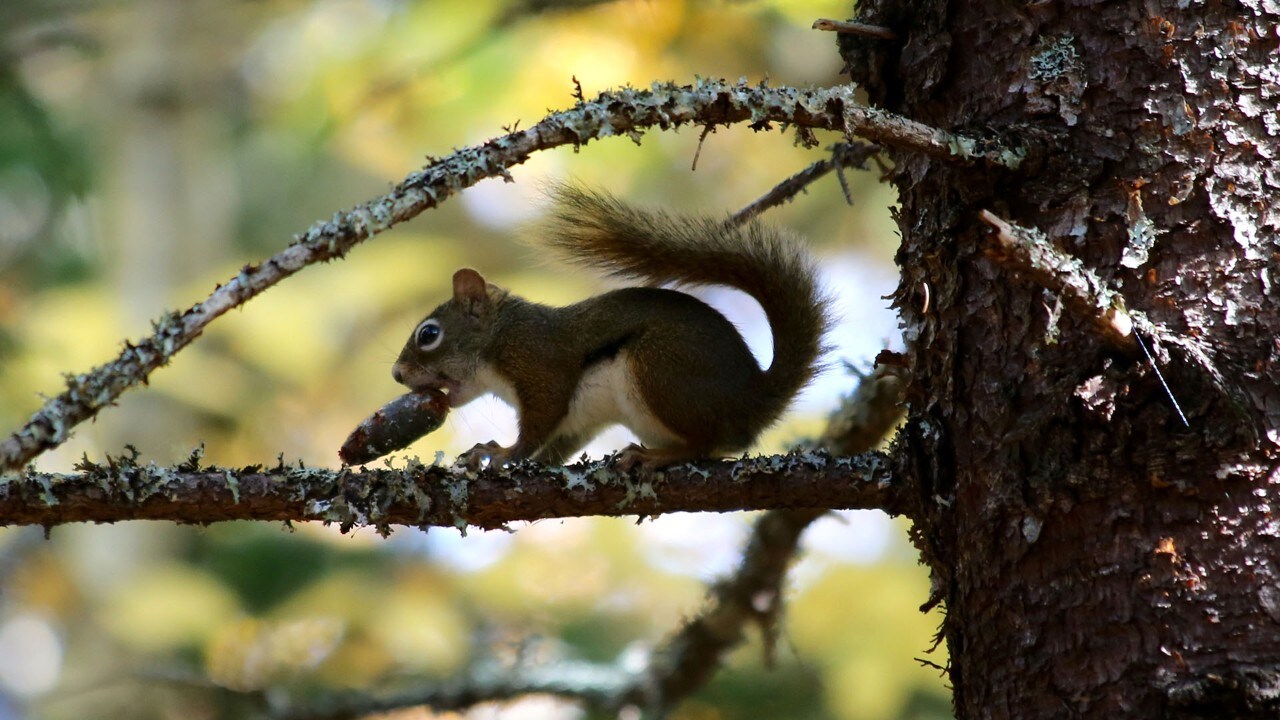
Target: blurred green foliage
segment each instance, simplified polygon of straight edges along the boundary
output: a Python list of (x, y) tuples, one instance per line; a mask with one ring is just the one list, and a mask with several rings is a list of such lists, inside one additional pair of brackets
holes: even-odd
[[(619, 84), (726, 76), (808, 86), (840, 82), (833, 40), (807, 28), (819, 16), (847, 17), (846, 3), (819, 0), (556, 2), (481, 0), (202, 0), (27, 0), (0, 4), (0, 425), (16, 427), (71, 373), (113, 357), (123, 339), (144, 336), (151, 318), (199, 300), (243, 265), (274, 253), (314, 220), (378, 194), (431, 155), (440, 156), (572, 103), (575, 77), (587, 95)], [(205, 529), (133, 524), (0, 532), (0, 718), (212, 718), (251, 716), (260, 699), (224, 691), (380, 687), (447, 675), (480, 656), (609, 661), (642, 652), (699, 609), (707, 579), (730, 569), (750, 518), (717, 516), (633, 523), (589, 520), (536, 523), (509, 535), (399, 532), (386, 542), (368, 530), (344, 537), (331, 528), (228, 524)], [(597, 279), (555, 272), (513, 239), (539, 208), (538, 179), (572, 177), (641, 203), (720, 212), (740, 207), (822, 155), (796, 145), (788, 134), (735, 128), (650, 134), (639, 145), (620, 139), (538, 155), (514, 171), (515, 184), (487, 181), (430, 214), (362, 245), (343, 262), (309, 269), (222, 320), (174, 362), (37, 464), (66, 471), (83, 452), (96, 459), (132, 443), (158, 464), (178, 462), (203, 441), (209, 462), (231, 465), (274, 462), (278, 454), (328, 466), (354, 423), (398, 392), (388, 373), (403, 336), (445, 291), (451, 271), (466, 263), (530, 298), (568, 303), (600, 288)], [(740, 649), (711, 685), (677, 714), (687, 718), (942, 718), (950, 713), (938, 674), (913, 661), (929, 649), (936, 620), (917, 612), (928, 586), (895, 524), (864, 534), (860, 517), (815, 543), (794, 574), (778, 664), (764, 668), (759, 646)], [(852, 173), (855, 206), (847, 207), (834, 177), (767, 217), (812, 239), (847, 304), (840, 357), (865, 361), (893, 330), (880, 297), (892, 288), (890, 194), (871, 173)], [(427, 458), (513, 432), (509, 410), (483, 401), (411, 449)], [(828, 384), (760, 445), (772, 451), (817, 428), (848, 379), (829, 374)], [(511, 706), (511, 717), (578, 717), (572, 706), (532, 701)], [(740, 323), (748, 335), (764, 332), (749, 315)]]

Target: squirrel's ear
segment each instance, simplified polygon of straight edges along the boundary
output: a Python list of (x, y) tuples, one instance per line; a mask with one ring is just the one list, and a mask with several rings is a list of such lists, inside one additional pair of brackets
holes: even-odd
[(453, 278), (454, 300), (474, 313), (478, 309), (476, 305), (481, 305), (486, 302), (488, 298), (486, 281), (476, 270), (468, 268), (458, 269)]

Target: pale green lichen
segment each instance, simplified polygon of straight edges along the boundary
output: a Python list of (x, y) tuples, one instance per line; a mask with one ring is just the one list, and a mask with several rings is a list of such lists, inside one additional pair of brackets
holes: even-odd
[(1082, 110), (1082, 97), (1089, 84), (1073, 36), (1045, 37), (1038, 43), (1029, 60), (1027, 75), (1030, 84), (1028, 97), (1029, 109), (1039, 112), (1051, 112), (1055, 110), (1068, 126), (1075, 126)]
[(999, 164), (1012, 170), (1018, 169), (1027, 156), (1026, 148), (1020, 147), (1002, 149), (997, 156), (997, 160)]
[(1163, 234), (1165, 230), (1158, 228), (1145, 213), (1140, 192), (1134, 191), (1130, 196), (1126, 212), (1128, 241), (1120, 259), (1121, 265), (1128, 268), (1135, 269), (1146, 263), (1150, 253), (1159, 235)]
[(647, 498), (657, 500), (657, 495), (653, 484), (653, 480), (665, 477), (664, 473), (658, 471), (636, 483), (631, 477), (619, 474), (614, 476), (624, 484), (626, 492), (624, 496), (614, 507), (618, 510), (625, 510), (639, 499)]
[(470, 479), (463, 475), (451, 474), (443, 483), (450, 506), (450, 513), (452, 517), (454, 526), (465, 536), (468, 523), (464, 517), (469, 509)]
[(1045, 38), (1037, 46), (1030, 59), (1028, 74), (1029, 79), (1047, 83), (1054, 81), (1064, 75), (1081, 73), (1082, 67), (1079, 53), (1076, 48), (1074, 38), (1068, 35), (1055, 38)]
[(59, 501), (53, 491), (51, 481), (48, 475), (42, 474), (36, 477), (42, 489), (43, 500), (46, 505), (51, 507), (59, 505)]
[(135, 498), (137, 502), (141, 502), (159, 494), (164, 494), (170, 499), (174, 498), (178, 482), (177, 476), (169, 468), (157, 466), (154, 462), (149, 462), (146, 466), (137, 468), (133, 474), (132, 484), (136, 491)]
[(954, 135), (947, 133), (947, 141), (949, 152), (954, 156), (969, 159), (977, 157), (976, 146), (974, 139)]
[(592, 490), (592, 483), (588, 473), (573, 471), (566, 467), (560, 468), (560, 474), (565, 483), (565, 489), (569, 491), (577, 490), (588, 491)]
[(224, 471), (225, 480), (228, 490), (231, 492), (234, 504), (239, 504), (240, 500), (239, 485), (239, 479), (228, 469)]
[(1027, 516), (1023, 518), (1021, 530), (1024, 538), (1028, 544), (1034, 544), (1039, 538), (1042, 527), (1042, 522), (1033, 516)]
[(639, 498), (644, 499), (657, 500), (658, 496), (653, 483), (647, 480), (639, 483), (636, 494)]
[(626, 493), (622, 499), (615, 504), (615, 509), (621, 511), (626, 509), (634, 502), (636, 495), (635, 485), (628, 480), (624, 480), (626, 491)]
[(411, 491), (418, 509), (418, 521), (422, 522), (426, 515), (432, 510), (433, 504), (431, 496), (415, 483), (414, 483)]

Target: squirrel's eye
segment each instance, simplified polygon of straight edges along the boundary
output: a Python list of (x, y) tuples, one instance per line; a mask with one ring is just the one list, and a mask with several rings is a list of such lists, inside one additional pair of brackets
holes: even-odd
[(430, 351), (436, 349), (442, 341), (444, 333), (438, 322), (433, 319), (428, 319), (421, 324), (417, 329), (414, 336), (416, 345), (420, 351)]

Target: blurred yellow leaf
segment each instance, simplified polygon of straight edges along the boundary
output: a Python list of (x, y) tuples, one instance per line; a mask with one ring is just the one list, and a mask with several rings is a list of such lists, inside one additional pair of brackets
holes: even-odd
[(377, 612), (371, 613), (366, 621), (371, 634), (386, 648), (400, 666), (407, 671), (426, 672), (433, 675), (440, 675), (459, 669), (469, 654), (469, 624), (446, 593), (448, 589), (409, 579), (398, 583), (380, 601)]
[(144, 568), (133, 581), (121, 585), (100, 609), (100, 623), (121, 642), (144, 651), (155, 652), (199, 644), (220, 630), (221, 626), (240, 611), (238, 600), (230, 590), (214, 577), (200, 570), (180, 564), (162, 564)]
[(314, 668), (331, 656), (343, 638), (344, 622), (334, 618), (313, 617), (279, 622), (270, 622), (249, 618), (225, 625), (206, 649), (206, 670), (213, 681), (236, 690), (258, 689), (287, 680), (300, 673)]

